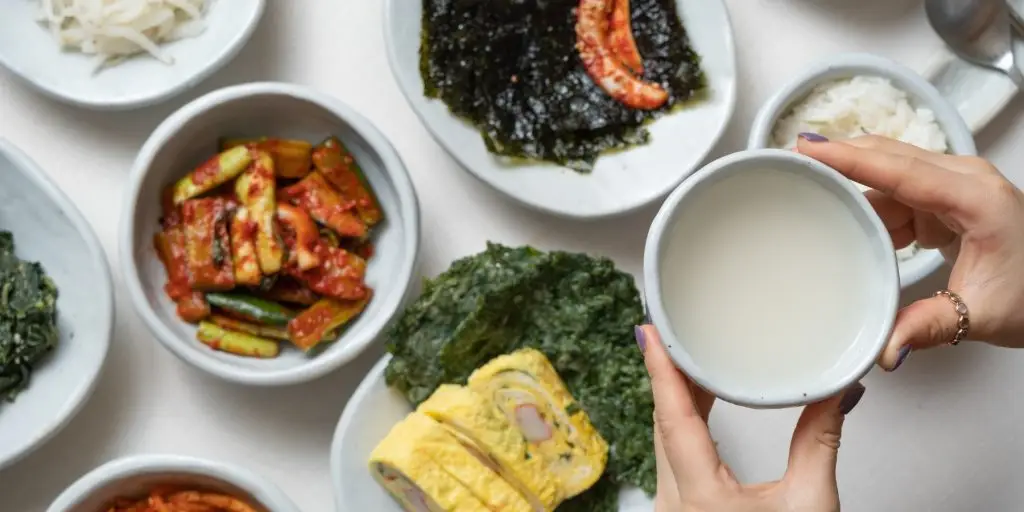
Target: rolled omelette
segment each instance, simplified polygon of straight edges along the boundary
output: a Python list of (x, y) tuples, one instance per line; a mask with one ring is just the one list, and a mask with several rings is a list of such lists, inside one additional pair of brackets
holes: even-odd
[(372, 452), (369, 460), (370, 470), (373, 476), (407, 512), (491, 512), (488, 508), (466, 487), (439, 464), (425, 451), (416, 445), (418, 427), (408, 417), (393, 428), (386, 437)]
[(511, 424), (500, 409), (482, 394), (462, 386), (446, 384), (439, 387), (427, 400), (420, 404), (417, 411), (436, 420), (462, 444), (471, 453), (515, 488), (525, 498), (533, 512), (552, 512), (563, 500), (555, 476), (548, 472), (541, 460), (533, 458), (528, 454), (526, 442), (518, 428)]
[(591, 424), (587, 415), (575, 401), (546, 357), (538, 350), (524, 349), (513, 353), (497, 357), (477, 370), (469, 377), (468, 386), (494, 402), (507, 418), (522, 434), (526, 441), (527, 454), (532, 458), (539, 459), (548, 472), (556, 477), (563, 500), (578, 495), (592, 486), (600, 477), (606, 467), (608, 447), (605, 441)]
[[(405, 445), (404, 449), (424, 454), (437, 466), (470, 492), (486, 510), (509, 512), (533, 512), (527, 500), (510, 484), (466, 449), (451, 433), (435, 420), (423, 414), (414, 412), (389, 434), (389, 439), (392, 435), (401, 437), (396, 446)], [(424, 488), (422, 479), (412, 476), (413, 484)], [(471, 510), (460, 503), (453, 511)]]

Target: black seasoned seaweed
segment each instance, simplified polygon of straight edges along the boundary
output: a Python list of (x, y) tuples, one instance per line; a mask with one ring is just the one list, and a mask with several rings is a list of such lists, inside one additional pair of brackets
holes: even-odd
[(14, 253), (14, 242), (11, 233), (0, 231), (0, 400), (11, 401), (28, 385), (33, 367), (56, 346), (58, 338), (56, 302), (57, 298), (57, 288), (38, 263), (26, 262), (17, 258)]
[(394, 355), (385, 372), (387, 384), (402, 392), (415, 405), (426, 399), (443, 383), (464, 384), (473, 371), (495, 357), (526, 347), (537, 348), (549, 358), (568, 388), (610, 447), (608, 465), (602, 479), (590, 490), (559, 507), (559, 511), (615, 512), (619, 487), (631, 483), (653, 494), (656, 480), (653, 447), (653, 398), (643, 359), (633, 340), (633, 327), (643, 321), (643, 308), (632, 276), (617, 270), (611, 260), (566, 252), (543, 252), (529, 247), (511, 248), (491, 243), (485, 252), (458, 260), (444, 273), (426, 282), (421, 296), (409, 306), (386, 335), (387, 350)]
[(706, 85), (697, 54), (693, 51), (672, 0), (632, 0), (632, 32), (644, 61), (644, 79), (662, 85), (670, 95), (666, 106), (656, 111), (630, 109), (609, 96), (593, 82), (582, 65), (576, 49), (576, 0), (423, 0), (423, 34), (419, 61), (427, 97), (441, 98), (453, 113), (477, 125), (491, 153), (518, 159), (551, 161), (587, 172), (601, 152), (646, 143), (649, 134), (642, 124), (696, 97)]

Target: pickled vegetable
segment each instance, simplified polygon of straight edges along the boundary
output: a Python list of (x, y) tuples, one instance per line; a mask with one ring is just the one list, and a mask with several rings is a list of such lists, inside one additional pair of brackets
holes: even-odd
[(154, 244), (160, 259), (164, 266), (168, 276), (168, 280), (164, 288), (169, 298), (176, 303), (176, 313), (184, 320), (191, 323), (197, 322), (210, 315), (210, 306), (206, 301), (203, 293), (192, 289), (189, 284), (189, 279), (184, 232), (181, 226), (177, 225), (157, 233), (154, 237)]
[(235, 285), (229, 238), (229, 223), (231, 215), (227, 202), (220, 198), (187, 199), (182, 206), (182, 213), (189, 281), (189, 285), (192, 289), (206, 291), (231, 289)]
[(275, 341), (244, 333), (227, 330), (213, 323), (204, 321), (200, 323), (196, 334), (197, 340), (213, 349), (242, 356), (262, 358), (272, 358), (278, 356), (280, 349), (279, 344)]
[(187, 200), (205, 193), (235, 178), (245, 170), (253, 160), (248, 148), (242, 147), (237, 147), (225, 151), (205, 162), (175, 184), (173, 194), (173, 203), (180, 204)]
[(241, 202), (250, 209), (252, 218), (256, 226), (256, 235), (257, 257), (261, 271), (266, 274), (273, 274), (280, 270), (284, 256), (284, 249), (277, 233), (274, 221), (276, 206), (274, 170), (274, 162), (268, 153), (254, 150), (252, 166), (236, 180), (235, 193)]
[(364, 298), (350, 301), (341, 301), (329, 298), (322, 299), (299, 315), (288, 324), (289, 339), (298, 347), (304, 351), (308, 351), (323, 341), (327, 334), (345, 325), (363, 311), (373, 294), (368, 292)]
[(226, 330), (243, 333), (270, 339), (288, 341), (289, 337), (288, 331), (285, 327), (264, 325), (248, 322), (219, 314), (213, 314), (210, 318), (211, 322)]
[(286, 227), (289, 232), (285, 242), (289, 249), (290, 259), (295, 258), (293, 263), (300, 270), (304, 271), (317, 267), (321, 262), (320, 256), (317, 252), (319, 243), (319, 233), (315, 224), (308, 214), (303, 210), (297, 207), (283, 203), (278, 205), (277, 216), (282, 225)]
[(331, 229), (341, 236), (360, 238), (365, 237), (367, 233), (367, 226), (358, 218), (354, 212), (355, 201), (345, 199), (327, 182), (323, 175), (318, 172), (314, 171), (297, 183), (287, 188), (282, 190), (282, 198), (306, 210), (313, 219)]
[(297, 269), (290, 269), (290, 274), (303, 282), (313, 291), (324, 296), (341, 300), (355, 300), (364, 298), (369, 291), (363, 281), (365, 275), (366, 261), (356, 255), (340, 248), (333, 248), (320, 244), (318, 252), (322, 262), (319, 266), (306, 271), (301, 271)]
[(264, 137), (253, 139), (225, 139), (221, 141), (221, 149), (224, 150), (239, 146), (244, 146), (269, 152), (273, 158), (275, 174), (283, 178), (300, 178), (309, 173), (312, 168), (311, 156), (312, 146), (308, 141)]
[(341, 195), (344, 199), (354, 202), (354, 207), (359, 218), (368, 226), (373, 226), (382, 220), (383, 214), (379, 202), (375, 196), (360, 166), (338, 138), (331, 136), (314, 149), (312, 158), (316, 168), (323, 176)]
[(209, 293), (207, 297), (208, 302), (214, 306), (241, 318), (265, 325), (286, 325), (296, 314), (292, 311), (274, 302), (247, 295), (235, 293)]
[(235, 212), (232, 218), (230, 228), (230, 237), (232, 258), (234, 267), (234, 278), (237, 285), (257, 286), (263, 280), (259, 264), (257, 260), (256, 242), (257, 236), (257, 227), (250, 214), (248, 208), (240, 207)]

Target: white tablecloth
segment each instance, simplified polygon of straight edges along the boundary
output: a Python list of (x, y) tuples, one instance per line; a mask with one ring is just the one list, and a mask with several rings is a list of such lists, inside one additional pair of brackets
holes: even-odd
[[(0, 511), (42, 512), (56, 494), (89, 469), (118, 456), (144, 452), (165, 452), (200, 456), (244, 465), (274, 480), (307, 512), (335, 511), (327, 460), (332, 434), (347, 397), (381, 352), (370, 353), (318, 382), (286, 389), (251, 389), (223, 383), (181, 363), (157, 343), (135, 315), (123, 289), (117, 246), (122, 186), (136, 150), (162, 118), (197, 95), (233, 83), (267, 80), (290, 81), (317, 87), (356, 106), (383, 130), (407, 162), (419, 194), (423, 217), (422, 261), (427, 274), (439, 273), (454, 258), (481, 250), (488, 240), (610, 255), (625, 269), (639, 275), (643, 243), (654, 207), (625, 218), (590, 224), (556, 220), (512, 204), (465, 174), (433, 141), (403, 99), (390, 75), (383, 44), (379, 1), (271, 0), (261, 27), (236, 60), (197, 89), (157, 107), (126, 113), (97, 113), (55, 103), (34, 93), (0, 70), (0, 135), (22, 148), (54, 178), (94, 225), (114, 271), (117, 300), (117, 323), (110, 358), (93, 398), (67, 429), (40, 450), (0, 474)], [(953, 349), (916, 354), (895, 374), (872, 373), (866, 380), (867, 394), (847, 422), (838, 472), (845, 511), (1020, 511), (1024, 500), (1024, 353), (974, 346)], [(741, 149), (756, 108), (778, 87), (809, 62), (835, 52), (859, 50), (890, 56), (920, 70), (940, 43), (927, 27), (920, 0), (729, 0), (739, 55), (739, 103), (734, 121), (715, 154)], [(775, 479), (781, 475), (796, 411), (756, 412), (720, 404), (710, 421), (723, 455), (743, 480)], [(1024, 184), (1024, 108), (1016, 102), (979, 136), (979, 148), (1019, 185)], [(922, 294), (941, 286), (936, 280), (921, 287)]]

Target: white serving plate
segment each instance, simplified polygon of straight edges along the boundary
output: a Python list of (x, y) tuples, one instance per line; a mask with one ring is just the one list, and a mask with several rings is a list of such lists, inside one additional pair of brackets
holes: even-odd
[(0, 20), (0, 64), (45, 94), (58, 100), (87, 108), (106, 110), (122, 110), (146, 106), (159, 102), (195, 86), (233, 58), (249, 39), (262, 16), (265, 0), (212, 0), (206, 19), (207, 29), (197, 37), (174, 42), (161, 46), (176, 62), (171, 66), (146, 55), (138, 56), (94, 74), (96, 62), (95, 57), (71, 51), (62, 51), (47, 29), (36, 21), (39, 5), (38, 0), (16, 0), (5, 2)]
[(81, 408), (91, 394), (108, 352), (114, 315), (111, 279), (104, 253), (92, 229), (73, 204), (28, 157), (4, 140), (0, 138), (0, 230), (11, 231), (14, 237), (16, 255), (23, 260), (40, 262), (58, 288), (58, 324), (60, 331), (59, 345), (33, 372), (29, 387), (12, 403), (0, 402), (0, 469), (16, 461), (41, 445), (62, 429)]
[[(335, 432), (330, 451), (332, 485), (334, 489), (337, 511), (403, 512), (401, 508), (373, 478), (368, 468), (369, 455), (379, 442), (384, 439), (392, 427), (414, 410), (400, 393), (387, 387), (384, 377), (384, 371), (392, 356), (386, 355), (369, 372), (347, 403)], [(653, 501), (638, 489), (629, 488), (620, 493), (619, 512), (651, 512), (654, 508)]]
[[(298, 85), (268, 82), (238, 85), (216, 90), (187, 104), (163, 121), (144, 143), (126, 180), (120, 235), (120, 250), (125, 282), (131, 302), (157, 340), (180, 359), (222, 379), (250, 385), (269, 386), (289, 385), (316, 379), (344, 365), (369, 348), (414, 290), (420, 235), (419, 202), (404, 163), (382, 133), (355, 109), (328, 95)], [(218, 137), (230, 136), (257, 137), (266, 135), (316, 141), (335, 134), (358, 160), (385, 213), (385, 220), (373, 229), (374, 257), (368, 262), (366, 282), (375, 292), (365, 311), (348, 325), (337, 340), (310, 355), (287, 346), (277, 358), (263, 359), (243, 357), (213, 350), (195, 339), (195, 326), (178, 319), (174, 304), (165, 294), (166, 272), (151, 242), (159, 227), (161, 190), (216, 153)]]
[(649, 144), (599, 158), (592, 173), (582, 174), (553, 164), (507, 165), (489, 153), (479, 133), (470, 125), (452, 115), (442, 101), (425, 98), (419, 71), (419, 57), (422, 5), (421, 0), (385, 0), (384, 32), (392, 72), (409, 103), (437, 141), (470, 173), (498, 191), (527, 206), (547, 213), (570, 218), (599, 218), (627, 213), (662, 199), (702, 162), (718, 141), (733, 114), (736, 101), (736, 64), (732, 30), (726, 7), (721, 0), (676, 0), (678, 12), (696, 50), (700, 54), (710, 90), (709, 97), (699, 104), (664, 117), (648, 126), (652, 137)]

